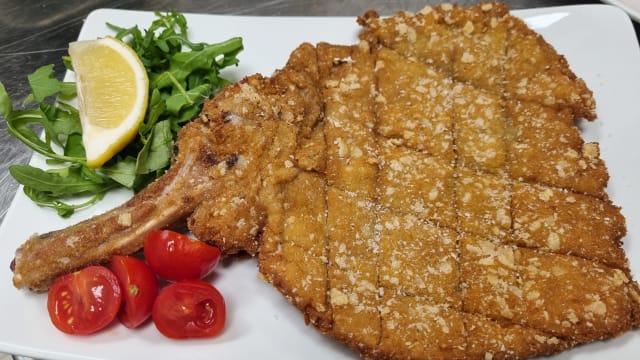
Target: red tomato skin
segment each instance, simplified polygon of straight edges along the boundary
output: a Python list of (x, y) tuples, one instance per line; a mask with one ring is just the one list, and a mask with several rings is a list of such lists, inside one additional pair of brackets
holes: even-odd
[(122, 298), (120, 286), (117, 277), (107, 268), (103, 266), (90, 266), (80, 270), (57, 278), (50, 289), (48, 294), (47, 305), (50, 318), (55, 327), (61, 331), (70, 334), (86, 335), (94, 333), (104, 328), (114, 320), (120, 307)]
[(202, 279), (213, 271), (219, 260), (221, 255), (220, 250), (216, 247), (205, 243), (201, 241), (192, 239), (183, 234), (168, 230), (153, 230), (148, 233), (145, 241), (144, 250), (144, 255), (151, 269), (162, 278), (169, 281), (194, 280)]
[(226, 308), (224, 300), (219, 291), (210, 284), (200, 280), (187, 280), (170, 284), (161, 290), (154, 304), (152, 318), (157, 329), (168, 338), (179, 339), (212, 337), (217, 335), (223, 330), (226, 319)]
[(134, 257), (116, 255), (111, 258), (110, 267), (113, 272), (117, 277), (121, 286), (122, 298), (122, 305), (118, 315), (120, 322), (128, 328), (135, 328), (139, 326), (143, 323), (150, 317), (154, 302), (158, 292), (158, 281), (152, 270), (141, 260)]

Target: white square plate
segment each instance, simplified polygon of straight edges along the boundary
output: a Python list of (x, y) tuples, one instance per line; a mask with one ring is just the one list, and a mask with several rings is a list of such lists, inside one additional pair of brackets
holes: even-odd
[(615, 5), (619, 7), (629, 14), (629, 16), (636, 20), (636, 21), (640, 22), (640, 1), (636, 0), (604, 0), (604, 2), (609, 3)]
[[(150, 324), (133, 331), (117, 324), (92, 336), (68, 336), (56, 330), (49, 320), (46, 308), (46, 295), (15, 290), (9, 266), (16, 248), (33, 233), (42, 233), (64, 227), (114, 207), (131, 196), (126, 190), (110, 194), (101, 203), (66, 220), (60, 218), (51, 210), (37, 207), (19, 190), (0, 228), (0, 351), (49, 359), (264, 359), (358, 359), (356, 353), (319, 334), (313, 327), (305, 325), (301, 314), (271, 286), (258, 279), (256, 261), (250, 258), (230, 259), (220, 264), (212, 281), (224, 295), (228, 306), (227, 327), (221, 335), (213, 339), (178, 341), (166, 339)], [(619, 9), (606, 5), (587, 5), (526, 10), (514, 12), (544, 36), (560, 53), (565, 55), (574, 71), (586, 81), (595, 94), (599, 119), (593, 123), (581, 124), (586, 140), (600, 142), (602, 155), (611, 173), (609, 193), (614, 202), (622, 207), (628, 223), (628, 235), (625, 239), (625, 246), (636, 280), (640, 275), (640, 153), (636, 147), (640, 130), (640, 51), (629, 18)], [(285, 64), (289, 54), (299, 43), (325, 41), (338, 44), (351, 44), (356, 42), (359, 29), (353, 17), (243, 17), (187, 14), (193, 41), (219, 42), (235, 35), (244, 37), (245, 50), (240, 54), (241, 64), (225, 74), (233, 80), (257, 72), (267, 75)], [(615, 339), (583, 346), (556, 356), (555, 359), (632, 359), (640, 355), (640, 330)], [(153, 13), (104, 9), (91, 13), (81, 31), (79, 39), (92, 39), (110, 34), (105, 22), (127, 27), (136, 24), (145, 29), (154, 18)], [(42, 166), (43, 161), (37, 154), (31, 163)]]

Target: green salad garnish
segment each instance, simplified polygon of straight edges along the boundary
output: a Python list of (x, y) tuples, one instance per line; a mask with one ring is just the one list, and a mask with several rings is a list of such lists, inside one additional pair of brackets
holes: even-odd
[[(156, 13), (156, 18), (148, 29), (140, 30), (138, 26), (124, 28), (108, 23), (107, 26), (115, 32), (114, 36), (130, 45), (139, 56), (147, 71), (149, 79), (149, 101), (144, 121), (140, 126), (136, 138), (113, 158), (96, 170), (87, 167), (78, 110), (71, 103), (76, 94), (76, 83), (60, 81), (54, 78), (54, 65), (43, 65), (27, 78), (32, 93), (23, 102), (25, 109), (16, 110), (4, 86), (0, 82), (0, 114), (6, 119), (8, 131), (30, 148), (46, 157), (46, 162), (52, 168), (42, 169), (27, 165), (12, 165), (9, 169), (12, 176), (23, 186), (25, 194), (39, 205), (56, 209), (60, 216), (69, 217), (78, 209), (91, 205), (104, 197), (105, 193), (114, 188), (123, 187), (138, 191), (163, 174), (170, 165), (174, 140), (180, 128), (199, 114), (205, 99), (214, 95), (230, 82), (219, 75), (223, 68), (238, 64), (237, 54), (243, 50), (242, 38), (236, 37), (214, 44), (190, 42), (187, 33), (187, 20), (183, 14), (176, 12)], [(70, 59), (64, 56), (63, 61), (66, 68), (72, 70)], [(88, 197), (85, 202), (72, 201), (80, 196)]]

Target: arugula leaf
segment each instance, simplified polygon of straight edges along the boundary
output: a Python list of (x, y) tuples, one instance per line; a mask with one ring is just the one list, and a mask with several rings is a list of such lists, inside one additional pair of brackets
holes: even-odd
[(63, 141), (65, 137), (75, 134), (82, 135), (82, 130), (78, 110), (71, 106), (60, 102), (59, 102), (54, 106), (44, 103), (40, 103), (40, 107), (47, 116), (47, 118), (51, 120), (51, 129), (52, 133), (57, 135), (57, 138)]
[(137, 177), (136, 170), (136, 159), (132, 157), (126, 157), (126, 158), (118, 160), (114, 162), (110, 162), (106, 165), (101, 168), (101, 172), (105, 175), (127, 188), (131, 189), (135, 186)]
[(39, 68), (32, 74), (28, 75), (28, 81), (33, 93), (33, 99), (38, 102), (42, 102), (47, 97), (56, 94), (60, 89), (60, 82), (53, 77), (53, 71), (54, 65), (50, 64)]
[(29, 187), (24, 187), (23, 191), (32, 201), (40, 206), (53, 208), (57, 211), (58, 215), (64, 218), (68, 218), (77, 210), (91, 205), (100, 200), (104, 197), (106, 192), (96, 194), (87, 201), (77, 204), (71, 204), (63, 202), (56, 197), (50, 195), (45, 192), (39, 191)]
[(13, 110), (13, 108), (11, 100), (3, 84), (1, 82), (0, 84), (0, 114), (5, 117), (5, 118), (9, 116)]
[(54, 151), (51, 145), (49, 136), (46, 137), (46, 141), (41, 140), (40, 136), (29, 125), (36, 124), (44, 125), (46, 133), (47, 127), (51, 127), (48, 123), (48, 119), (46, 115), (40, 108), (30, 110), (18, 110), (11, 112), (6, 118), (8, 132), (16, 137), (33, 150), (49, 158), (76, 163), (87, 163), (85, 158), (61, 155)]
[(146, 116), (144, 121), (141, 125), (139, 129), (139, 135), (143, 138), (151, 131), (153, 127), (160, 117), (165, 113), (166, 109), (166, 102), (162, 99), (163, 95), (161, 93), (158, 89), (153, 89), (151, 93)]
[[(56, 209), (59, 215), (63, 217), (69, 217), (78, 209), (89, 206), (102, 199), (107, 191), (120, 185), (85, 166), (72, 165), (68, 167), (46, 171), (27, 165), (12, 165), (9, 169), (12, 176), (24, 186), (23, 191), (30, 199), (39, 205)], [(91, 196), (87, 201), (76, 204), (71, 204), (61, 200), (66, 198), (73, 199), (86, 194)]]
[(85, 150), (82, 144), (82, 135), (79, 133), (73, 133), (68, 136), (65, 146), (64, 151), (65, 156), (73, 157), (82, 158), (86, 156)]
[(165, 100), (166, 104), (166, 110), (169, 114), (174, 115), (179, 115), (180, 111), (185, 107), (191, 106), (200, 102), (207, 98), (211, 92), (211, 86), (207, 84), (203, 84), (187, 91), (185, 91), (180, 88), (181, 91), (177, 93), (172, 95)]
[(74, 82), (60, 82), (59, 84), (58, 101), (59, 102), (72, 99), (76, 97), (77, 91), (76, 83)]
[[(170, 65), (167, 72), (163, 73), (152, 81), (152, 86), (160, 88), (171, 85), (177, 81), (182, 85), (187, 77), (193, 73), (200, 70), (207, 70), (213, 67), (220, 67), (228, 61), (230, 66), (235, 64), (235, 55), (241, 47), (241, 38), (232, 38), (222, 43), (207, 46), (201, 50), (188, 52), (178, 53), (170, 58)], [(226, 56), (220, 62), (216, 61), (217, 56), (227, 54), (229, 58), (233, 58), (234, 60), (225, 60)]]
[(89, 193), (94, 194), (106, 191), (104, 184), (110, 184), (111, 180), (101, 177), (96, 181), (98, 176), (85, 166), (81, 166), (73, 165), (68, 167), (57, 169), (51, 169), (46, 171), (29, 165), (10, 165), (9, 170), (10, 174), (19, 182), (25, 186), (45, 192), (51, 196), (60, 197), (78, 195)]
[(171, 130), (169, 121), (160, 121), (154, 126), (149, 138), (139, 155), (137, 159), (136, 168), (136, 173), (141, 174), (146, 174), (166, 168), (169, 164), (171, 157), (172, 142), (173, 136)]

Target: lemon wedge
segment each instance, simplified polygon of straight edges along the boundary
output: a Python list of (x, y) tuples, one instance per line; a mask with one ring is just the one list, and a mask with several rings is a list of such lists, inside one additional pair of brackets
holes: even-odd
[(148, 99), (148, 77), (144, 66), (135, 52), (125, 43), (111, 36), (95, 40), (76, 41), (69, 44), (69, 53), (76, 78), (79, 113), (83, 132), (82, 139), (86, 151), (87, 165), (92, 168), (100, 167), (133, 140), (145, 115)]

